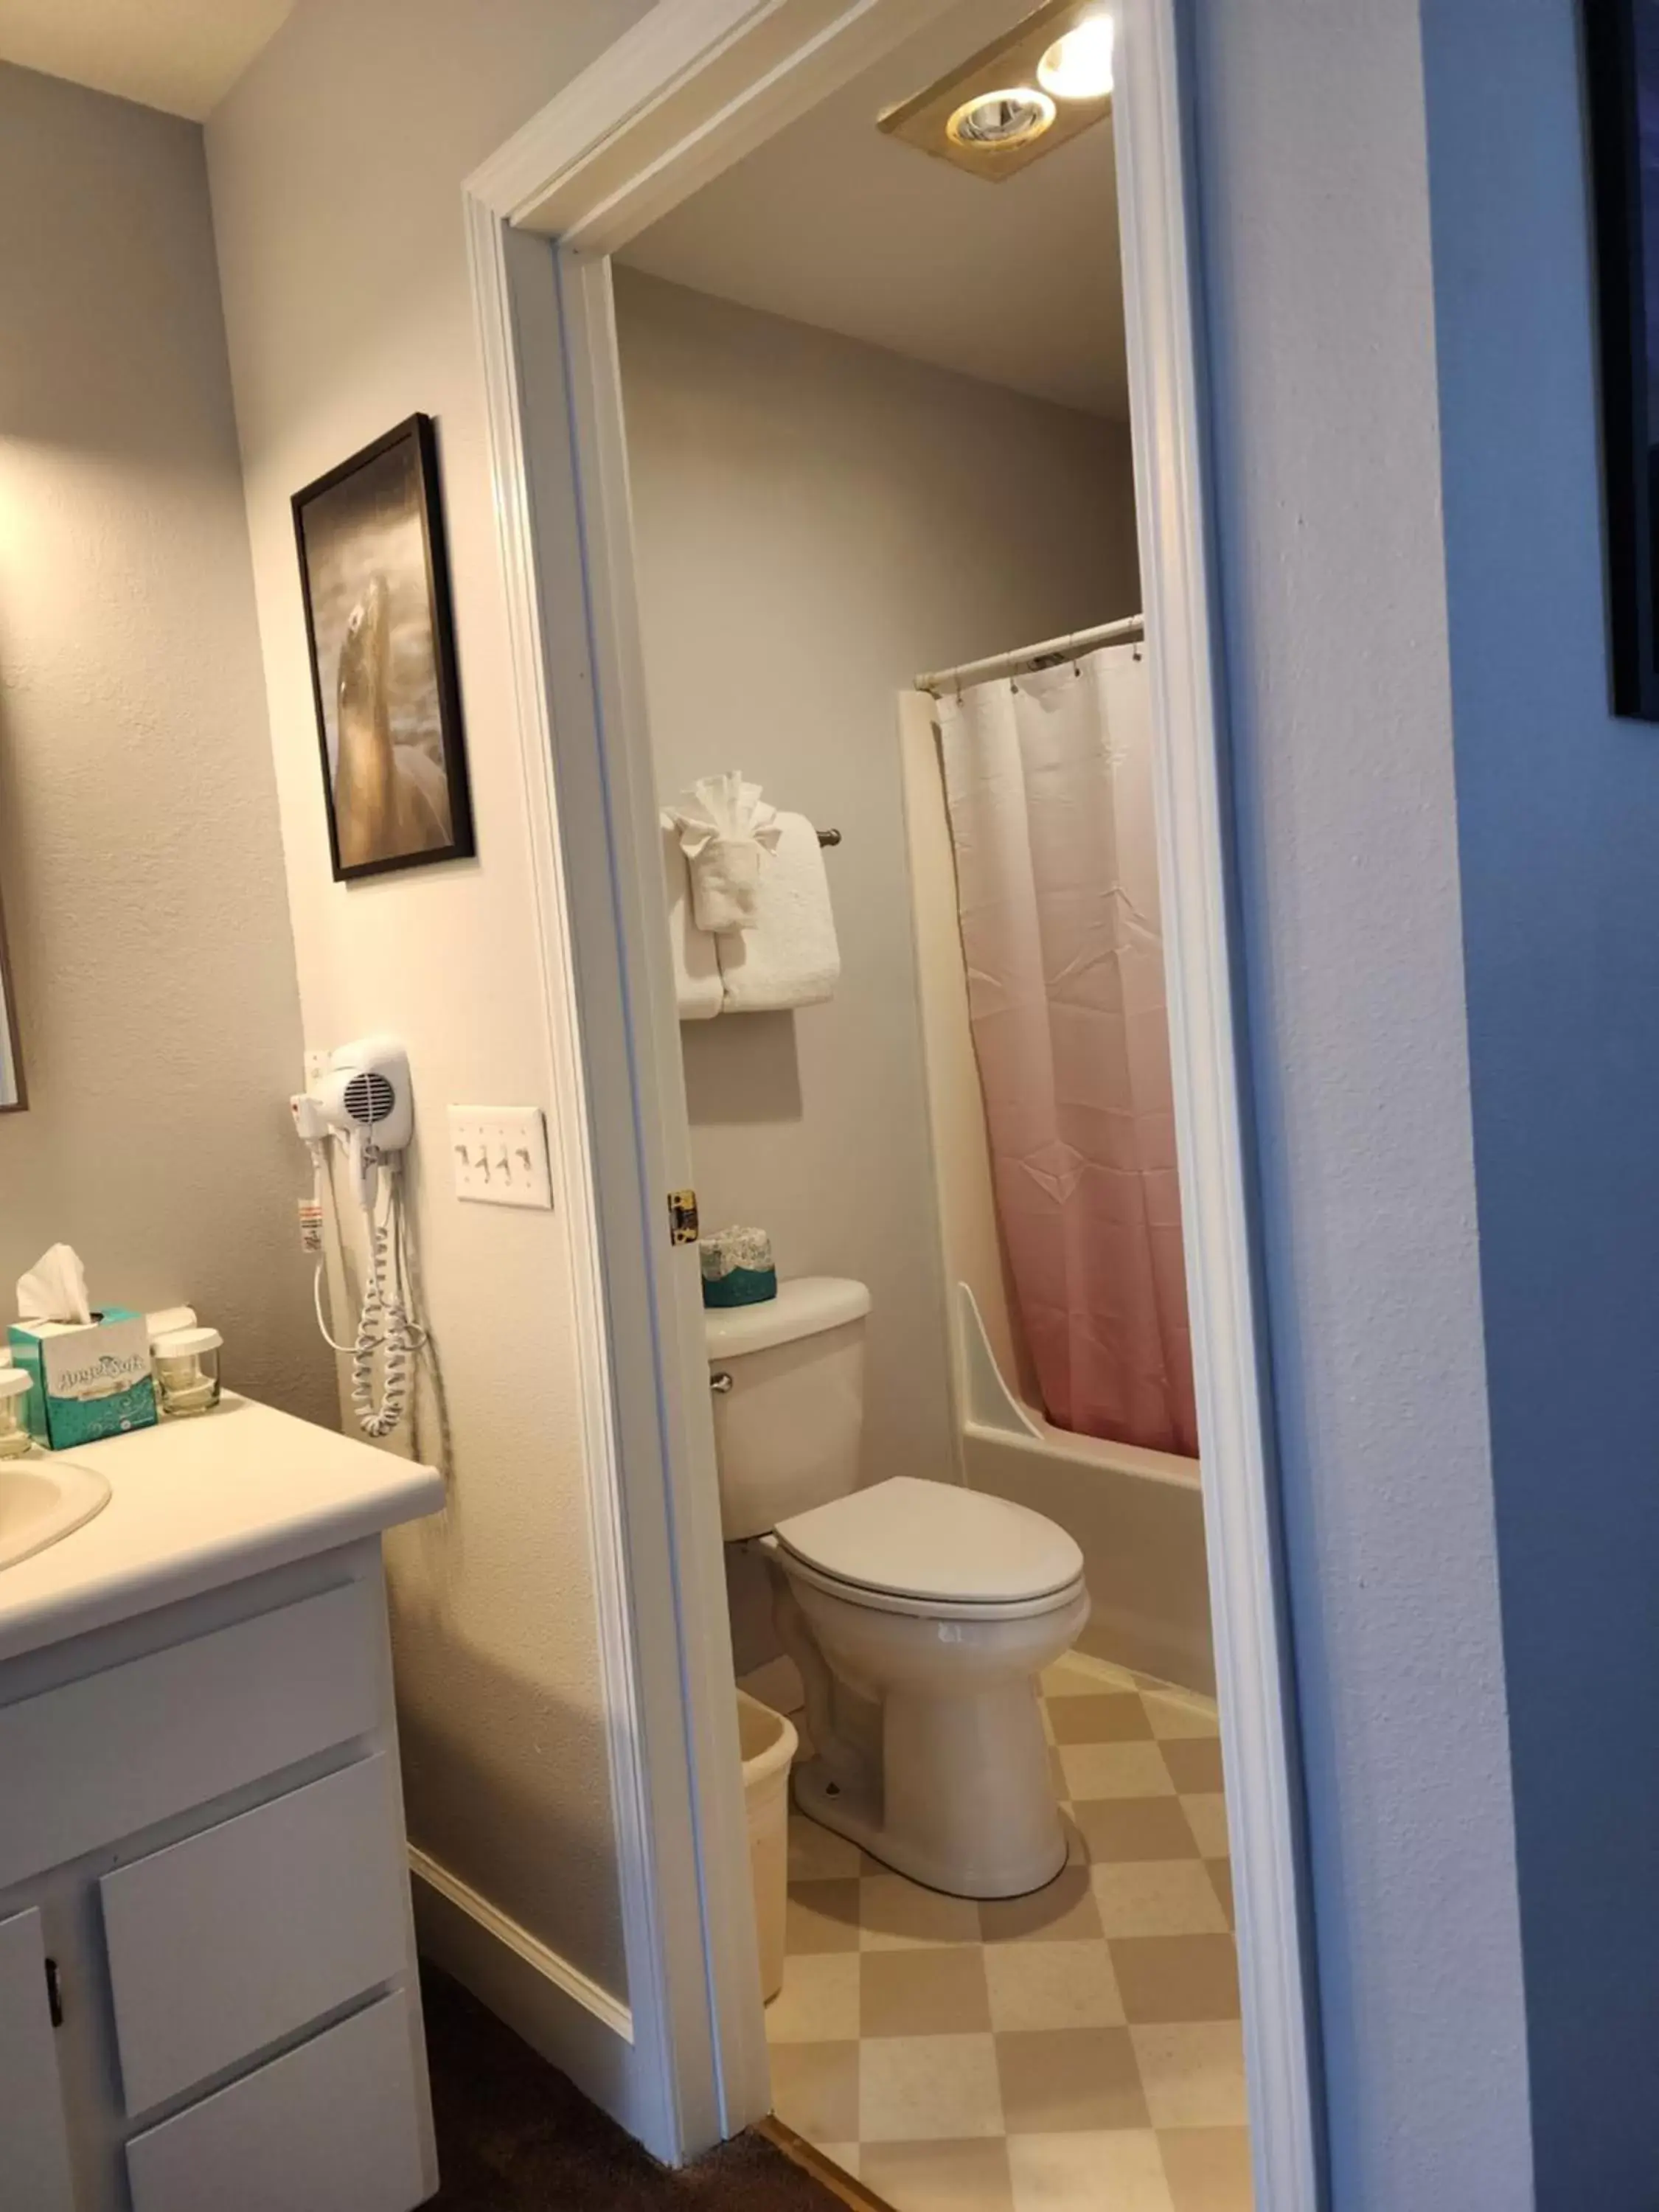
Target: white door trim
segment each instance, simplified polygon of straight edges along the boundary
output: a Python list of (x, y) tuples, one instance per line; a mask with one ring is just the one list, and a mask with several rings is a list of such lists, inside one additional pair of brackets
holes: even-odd
[[(684, 2157), (767, 2109), (766, 2058), (755, 1969), (696, 1257), (668, 1245), (665, 1193), (689, 1178), (690, 1150), (669, 962), (640, 648), (608, 258), (629, 238), (929, 18), (946, 0), (662, 0), (467, 182), (466, 198), (550, 1018), (556, 1042), (562, 1198), (574, 1253), (592, 1523), (635, 2045), (651, 2086), (632, 2101), (659, 2155)], [(1121, 0), (1117, 156), (1147, 649), (1160, 733), (1160, 823), (1179, 1145), (1238, 1917), (1257, 2203), (1277, 2212), (1317, 2212), (1322, 2188), (1294, 1755), (1252, 1236), (1217, 684), (1218, 627), (1204, 471), (1201, 325), (1191, 263), (1190, 131), (1182, 90), (1177, 0)]]

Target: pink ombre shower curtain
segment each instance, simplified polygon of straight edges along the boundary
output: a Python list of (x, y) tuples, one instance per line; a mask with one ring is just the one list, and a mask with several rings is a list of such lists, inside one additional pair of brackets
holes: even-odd
[(1197, 1443), (1183, 1272), (1151, 769), (1148, 672), (1136, 648), (1109, 647), (1066, 665), (981, 684), (940, 702), (939, 720), (973, 1030), (984, 1099), (1000, 1221), (1023, 1330), (1051, 1421), (1077, 1432), (1193, 1455)]

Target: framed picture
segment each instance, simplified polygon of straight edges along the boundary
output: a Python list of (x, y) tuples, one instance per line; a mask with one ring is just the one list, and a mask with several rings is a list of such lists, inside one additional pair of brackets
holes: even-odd
[(1659, 721), (1659, 0), (1583, 0), (1584, 52), (1590, 130), (1600, 320), (1602, 437), (1613, 708), (1616, 714)]
[(473, 854), (475, 848), (464, 750), (435, 442), (431, 418), (416, 414), (293, 496), (334, 875), (347, 879)]
[(5, 932), (3, 911), (0, 909), (0, 1114), (26, 1109), (28, 1097), (24, 1079), (15, 998), (11, 979)]

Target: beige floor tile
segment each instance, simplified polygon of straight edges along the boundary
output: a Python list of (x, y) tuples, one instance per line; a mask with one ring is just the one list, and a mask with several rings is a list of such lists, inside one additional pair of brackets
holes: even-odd
[(1097, 1694), (1103, 1689), (1132, 1687), (1129, 1678), (1120, 1670), (1102, 1668), (1102, 1671), (1094, 1671), (1098, 1662), (1086, 1662), (1081, 1655), (1073, 1655), (1045, 1670), (1041, 1678), (1041, 1690), (1045, 1699), (1055, 1699), (1069, 1696)]
[(1174, 2212), (1253, 2212), (1249, 2132), (1243, 2127), (1174, 2130), (1160, 2134), (1159, 2143)]
[(1060, 1664), (1083, 1677), (1095, 1688), (1131, 1689), (1139, 1687), (1139, 1679), (1128, 1668), (1097, 1657), (1090, 1652), (1074, 1649)]
[(1087, 1865), (1067, 1863), (1055, 1880), (1039, 1891), (1011, 1899), (981, 1900), (975, 1910), (981, 1938), (986, 1942), (1085, 1940), (1102, 1934)]
[(1160, 2129), (1243, 2128), (1248, 2121), (1241, 2028), (1237, 2022), (1210, 2022), (1133, 2027), (1130, 2030), (1152, 2124)]
[(988, 2033), (866, 2039), (860, 2049), (860, 2140), (867, 2148), (875, 2142), (1000, 2136), (1003, 2126), (994, 2039)]
[(860, 2033), (860, 1959), (856, 1951), (841, 1950), (787, 1955), (782, 1990), (766, 2007), (765, 2021), (769, 2043), (819, 2042), (856, 2039)]
[(1000, 2031), (1121, 2026), (1124, 2017), (1108, 1944), (1101, 1941), (1061, 1941), (989, 1944), (983, 1952), (991, 2026)]
[(815, 2143), (858, 2139), (860, 2131), (860, 2046), (855, 2039), (814, 2044), (777, 2044), (769, 2053), (774, 2109), (781, 2120)]
[(792, 1882), (789, 1891), (786, 1929), (786, 1952), (790, 1956), (810, 1953), (858, 1949), (860, 1942), (860, 1884), (856, 1879)]
[(988, 2006), (984, 1954), (979, 1944), (945, 1948), (908, 1947), (861, 1953), (860, 2033), (864, 2038), (943, 2034), (987, 2031), (992, 2025)]
[(1200, 1855), (1206, 1858), (1224, 1858), (1231, 1853), (1224, 1796), (1218, 1792), (1183, 1793), (1181, 1802), (1197, 1842)]
[(1225, 1934), (1228, 1922), (1204, 1862), (1194, 1858), (1132, 1862), (1111, 1862), (1092, 1868), (1091, 1881), (1103, 1931), (1109, 1937)]
[(1183, 1796), (1202, 1793), (1220, 1793), (1224, 1787), (1221, 1749), (1218, 1738), (1169, 1739), (1161, 1745), (1162, 1755), (1176, 1788)]
[(846, 2175), (855, 2179), (859, 2179), (860, 2146), (857, 2142), (818, 2142), (814, 2147)]
[(861, 1947), (867, 1951), (915, 1945), (951, 1945), (972, 1943), (978, 1939), (977, 1909), (973, 1900), (951, 1897), (925, 1888), (895, 1873), (866, 1875), (860, 1883), (858, 1904)]
[(1055, 1742), (1064, 1745), (1151, 1740), (1153, 1732), (1144, 1701), (1137, 1692), (1073, 1696), (1054, 1701), (1048, 1709)]
[(966, 2139), (953, 2141), (883, 2142), (862, 2145), (860, 2178), (870, 2190), (902, 2212), (1016, 2212), (1009, 2181), (1006, 2147), (1000, 2139)]
[[(1164, 1759), (1164, 1749), (1153, 1741), (1066, 1745), (1059, 1749), (1066, 1784), (1066, 1796), (1073, 1804), (1093, 1799), (1148, 1798), (1174, 1794), (1176, 1786)], [(1177, 1743), (1167, 1747), (1182, 1752), (1194, 1747)]]
[(1000, 2033), (995, 2039), (1005, 2124), (1009, 2134), (1100, 2131), (1146, 2126), (1150, 2124), (1133, 2045), (1125, 2027), (1102, 2027)]
[(1218, 1715), (1213, 1704), (1194, 1696), (1172, 1691), (1142, 1692), (1152, 1729), (1159, 1739), (1206, 1738), (1219, 1735)]
[(1236, 1910), (1231, 1861), (1226, 1858), (1206, 1861), (1206, 1868), (1222, 1907), (1229, 1929), (1236, 1929)]
[(1158, 1859), (1189, 1859), (1200, 1856), (1197, 1842), (1179, 1797), (1168, 1796), (1158, 1797), (1095, 1800), (1079, 1802), (1073, 1808), (1073, 1818), (1087, 1846), (1090, 1857), (1097, 1864), (1118, 1860), (1145, 1862)]
[(788, 1823), (788, 1875), (791, 1881), (858, 1877), (863, 1870), (866, 1858), (860, 1847), (797, 1812), (791, 1812)]
[(1116, 1938), (1112, 1941), (1113, 1962), (1127, 2020), (1132, 2023), (1235, 2021), (1240, 2014), (1236, 1947), (1231, 1935), (1195, 1935)]
[(1174, 2212), (1156, 2136), (1146, 2129), (1115, 2131), (1015, 2136), (1007, 2143), (1016, 2212)]

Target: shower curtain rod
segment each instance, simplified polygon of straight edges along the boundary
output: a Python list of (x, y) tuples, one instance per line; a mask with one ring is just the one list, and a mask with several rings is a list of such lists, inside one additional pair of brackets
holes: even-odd
[(1012, 674), (1046, 660), (1060, 661), (1108, 643), (1144, 635), (1144, 615), (1136, 615), (1058, 637), (1012, 652), (915, 677), (914, 689), (936, 696), (950, 690), (959, 691), (966, 684)]

